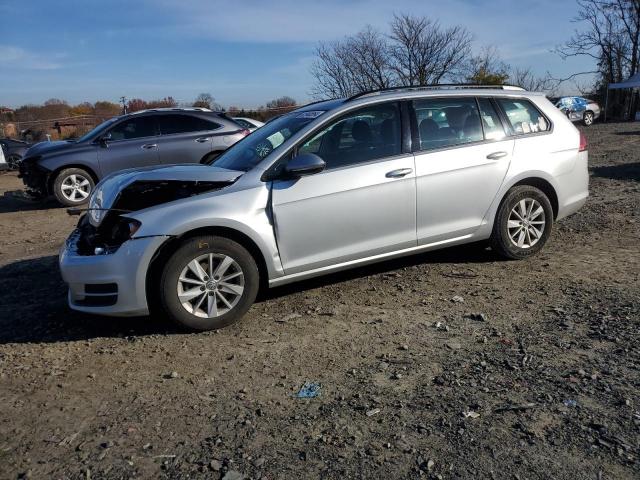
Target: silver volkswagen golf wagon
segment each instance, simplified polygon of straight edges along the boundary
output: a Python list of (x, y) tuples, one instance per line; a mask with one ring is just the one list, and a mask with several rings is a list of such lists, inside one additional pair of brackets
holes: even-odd
[(175, 165), (123, 171), (104, 178), (91, 194), (89, 208), (61, 250), (59, 261), (63, 278), (68, 283), (70, 308), (90, 313), (130, 316), (160, 311), (187, 328), (201, 330), (220, 328), (236, 321), (248, 311), (260, 287), (271, 287), (368, 263), (464, 243), (489, 240), (495, 252), (509, 259), (524, 259), (537, 253), (548, 240), (555, 222), (579, 210), (588, 196), (586, 139), (544, 95), (512, 87), (440, 86), (384, 90), (310, 104), (274, 120), (231, 147), (211, 165)]

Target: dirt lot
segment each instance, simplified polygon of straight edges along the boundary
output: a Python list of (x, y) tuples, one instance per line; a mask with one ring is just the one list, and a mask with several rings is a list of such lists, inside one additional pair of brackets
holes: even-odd
[[(583, 211), (559, 223), (542, 255), (524, 262), (499, 261), (487, 250), (474, 246), (444, 250), (275, 290), (254, 307), (242, 323), (213, 334), (184, 334), (153, 318), (113, 319), (82, 315), (68, 310), (56, 262), (57, 249), (76, 221), (53, 204), (28, 204), (11, 194), (22, 186), (13, 174), (0, 175), (0, 478), (6, 478), (251, 478), (428, 478), (605, 479), (640, 478), (640, 123), (600, 125), (587, 129), (591, 158), (591, 197)], [(294, 397), (305, 381), (321, 383), (320, 397), (308, 399)]]

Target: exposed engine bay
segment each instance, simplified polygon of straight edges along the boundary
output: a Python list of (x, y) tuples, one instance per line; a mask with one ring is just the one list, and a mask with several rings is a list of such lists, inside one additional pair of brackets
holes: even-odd
[[(77, 226), (78, 233), (77, 252), (81, 255), (89, 255), (113, 253), (126, 241), (130, 239), (140, 226), (139, 222), (126, 217), (127, 213), (138, 211), (161, 204), (219, 190), (234, 183), (235, 180), (227, 181), (155, 180), (138, 180), (124, 187), (117, 196), (111, 208), (99, 208), (103, 214), (100, 223), (96, 226), (90, 220), (90, 215), (85, 214), (80, 219)], [(96, 209), (90, 206), (89, 211)]]

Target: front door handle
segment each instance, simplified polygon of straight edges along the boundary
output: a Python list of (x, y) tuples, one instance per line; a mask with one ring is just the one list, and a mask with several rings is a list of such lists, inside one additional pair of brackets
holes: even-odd
[(194, 140), (198, 143), (204, 143), (212, 139), (210, 138), (212, 137), (201, 137)]
[(414, 171), (410, 168), (401, 168), (403, 169), (399, 169), (388, 172), (386, 175), (387, 178), (400, 178), (405, 176), (413, 172)]
[(157, 148), (157, 144), (145, 144), (141, 146), (141, 148), (146, 150), (149, 149)]
[(505, 157), (509, 154), (507, 152), (503, 151), (499, 151), (487, 155), (486, 158), (490, 160), (497, 160)]

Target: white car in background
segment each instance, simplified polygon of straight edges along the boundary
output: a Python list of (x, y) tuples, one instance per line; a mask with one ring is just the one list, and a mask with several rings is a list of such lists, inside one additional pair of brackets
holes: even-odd
[(260, 122), (260, 121), (249, 118), (243, 117), (233, 117), (233, 120), (244, 128), (252, 132), (261, 127), (264, 126), (264, 122)]
[(5, 159), (4, 150), (2, 146), (0, 146), (0, 171), (8, 170), (9, 168), (9, 166)]

